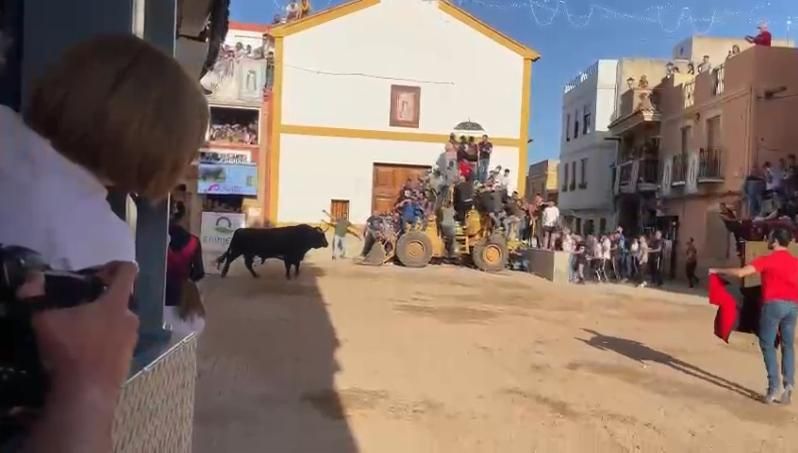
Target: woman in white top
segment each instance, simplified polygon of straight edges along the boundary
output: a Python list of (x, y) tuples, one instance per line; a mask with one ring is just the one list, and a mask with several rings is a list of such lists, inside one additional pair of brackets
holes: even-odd
[(574, 255), (576, 244), (573, 237), (570, 232), (567, 228), (563, 230), (562, 245), (562, 251), (569, 254), (569, 263), (568, 268), (569, 282), (574, 282), (576, 279), (576, 256)]
[(132, 231), (111, 209), (107, 201), (107, 186), (157, 199), (165, 196), (183, 174), (203, 142), (208, 120), (207, 103), (197, 81), (192, 79), (175, 60), (148, 43), (132, 35), (95, 37), (66, 51), (57, 63), (42, 75), (33, 91), (24, 120), (8, 108), (0, 106), (0, 193), (0, 243), (23, 246), (38, 252), (57, 270), (80, 270), (104, 265), (112, 261), (135, 261), (135, 246)]

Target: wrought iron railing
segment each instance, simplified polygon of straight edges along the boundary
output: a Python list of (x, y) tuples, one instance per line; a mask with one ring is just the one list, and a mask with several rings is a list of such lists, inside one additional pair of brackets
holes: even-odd
[(621, 164), (619, 167), (619, 185), (624, 186), (632, 183), (633, 171), (633, 167), (634, 161), (630, 160)]
[(725, 89), (725, 65), (721, 65), (712, 71), (713, 83), (713, 95), (716, 96), (723, 94)]
[(699, 181), (716, 180), (723, 180), (722, 165), (722, 151), (718, 148), (711, 148), (709, 149), (701, 149), (699, 152), (699, 160), (698, 177)]
[(682, 91), (684, 104), (684, 108), (689, 108), (693, 106), (695, 102), (695, 80), (687, 82), (682, 85)]
[(658, 182), (659, 171), (658, 170), (658, 159), (645, 158), (640, 160), (639, 167), (638, 179), (638, 183), (647, 184), (657, 184)]
[(679, 153), (672, 157), (673, 160), (671, 174), (671, 178), (672, 184), (678, 185), (679, 184), (683, 184), (686, 182), (687, 164), (687, 157), (686, 153)]

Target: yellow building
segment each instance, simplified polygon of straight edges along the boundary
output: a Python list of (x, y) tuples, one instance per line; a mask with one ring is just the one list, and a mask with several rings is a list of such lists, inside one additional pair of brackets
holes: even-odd
[(526, 199), (531, 201), (536, 194), (540, 193), (544, 200), (557, 202), (558, 198), (558, 170), (559, 160), (548, 159), (530, 165), (528, 170), (526, 186), (527, 186), (526, 195)]

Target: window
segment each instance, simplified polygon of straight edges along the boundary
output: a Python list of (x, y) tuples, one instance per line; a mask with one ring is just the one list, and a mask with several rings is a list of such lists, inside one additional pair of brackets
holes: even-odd
[(587, 135), (590, 131), (591, 125), (591, 112), (589, 106), (585, 106), (583, 116), (583, 135)]
[(599, 221), (599, 233), (601, 234), (605, 234), (606, 232), (606, 218), (602, 217)]
[(577, 110), (574, 115), (575, 120), (574, 123), (574, 139), (578, 138), (580, 130), (579, 123), (579, 114), (578, 110)]
[(569, 166), (567, 163), (563, 163), (565, 164), (562, 164), (564, 170), (563, 171), (563, 180), (562, 189), (564, 193), (568, 190), (569, 174)]
[(579, 188), (582, 189), (586, 189), (587, 187), (586, 172), (587, 162), (587, 158), (582, 158), (580, 162), (580, 181)]
[(713, 150), (720, 147), (720, 116), (716, 116), (707, 120), (707, 150)]
[(565, 128), (566, 137), (566, 141), (570, 141), (570, 133), (571, 115), (567, 113), (566, 120)]
[(582, 219), (577, 217), (575, 223), (575, 230), (574, 232), (578, 234), (582, 234), (582, 230), (581, 232), (582, 226)]
[(692, 126), (686, 126), (681, 129), (681, 153), (686, 154), (690, 145), (690, 137), (692, 133)]
[(577, 177), (576, 172), (576, 161), (572, 161), (574, 162), (571, 162), (571, 181), (569, 186), (572, 191), (576, 189), (576, 181)]

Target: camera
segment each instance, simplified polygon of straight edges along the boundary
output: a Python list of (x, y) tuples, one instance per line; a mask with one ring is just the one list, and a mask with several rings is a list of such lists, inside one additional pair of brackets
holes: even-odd
[[(29, 413), (41, 407), (48, 388), (48, 378), (41, 364), (31, 323), (32, 316), (38, 311), (68, 308), (96, 300), (108, 288), (101, 279), (90, 272), (68, 272), (53, 270), (40, 254), (25, 247), (0, 245), (0, 431), (4, 435), (18, 424), (20, 411)], [(32, 273), (41, 273), (44, 277), (44, 294), (22, 300), (17, 297), (18, 290), (27, 280)]]

